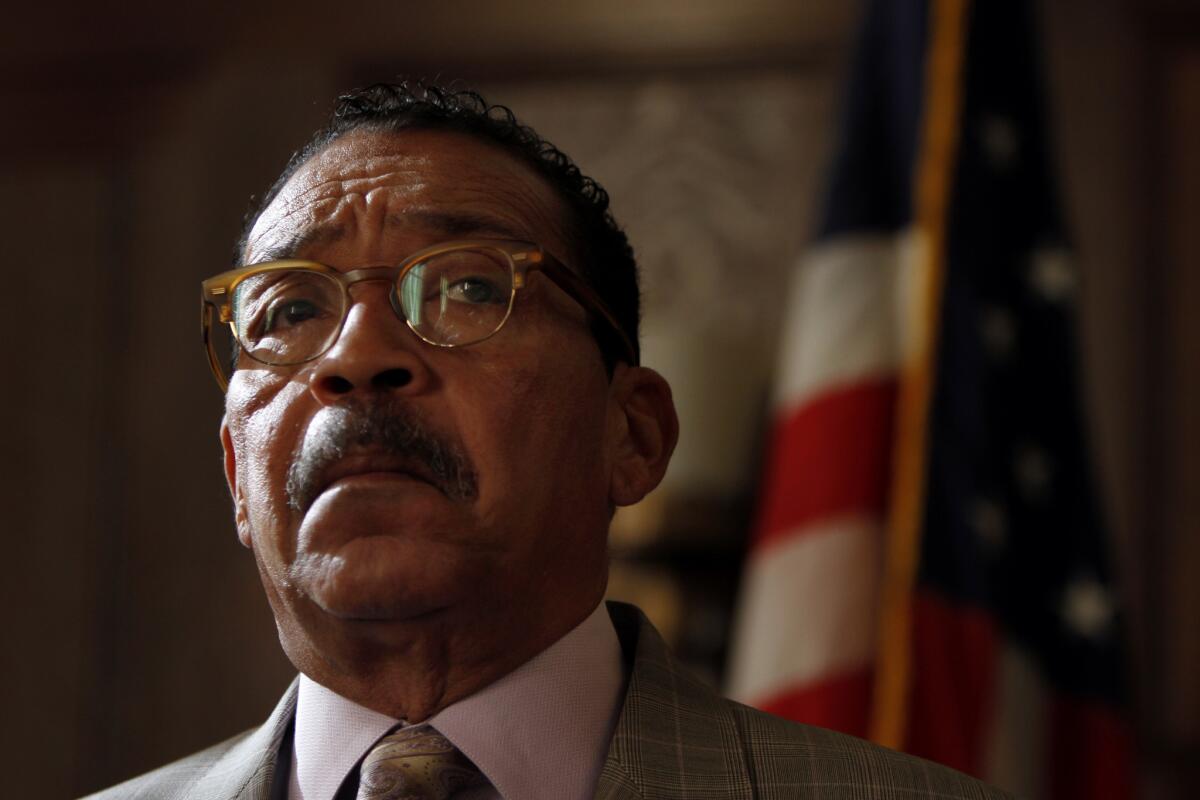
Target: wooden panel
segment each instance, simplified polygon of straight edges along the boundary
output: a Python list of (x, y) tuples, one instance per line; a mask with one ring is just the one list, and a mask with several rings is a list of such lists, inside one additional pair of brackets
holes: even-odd
[(128, 522), (123, 562), (109, 580), (121, 590), (120, 618), (109, 625), (114, 662), (111, 692), (97, 710), (111, 721), (109, 733), (95, 748), (99, 754), (80, 790), (98, 788), (219, 741), (263, 720), (294, 672), (283, 656), (250, 552), (237, 543), (221, 463), (218, 428), (224, 400), (207, 370), (199, 337), (199, 280), (227, 268), (249, 195), (263, 190), (322, 112), (307, 101), (313, 92), (328, 96), (327, 77), (298, 67), (287, 81), (248, 91), (241, 69), (218, 70), (190, 87), (180, 111), (163, 120), (157, 137), (147, 141), (132, 160), (127, 182), (129, 225), (124, 261), (128, 276), (127, 341), (120, 367), (123, 377), (120, 401), (127, 438), (122, 454)]
[[(535, 0), (442, 0), (437, 3), (349, 1), (338, 4), (335, 22), (327, 4), (309, 0), (266, 0), (251, 5), (224, 0), (193, 7), (142, 0), (133, 0), (116, 7), (69, 1), (16, 5), (0, 30), (0, 53), (12, 58), (42, 60), (83, 55), (100, 58), (122, 53), (161, 57), (206, 53), (244, 58), (261, 54), (313, 61), (341, 53), (360, 61), (384, 56), (445, 65), (466, 60), (492, 64), (519, 59), (542, 62), (550, 73), (559, 62), (585, 57), (627, 58), (648, 56), (658, 63), (681, 54), (703, 54), (710, 59), (724, 54), (803, 49), (839, 41), (856, 17), (857, 4), (827, 0), (800, 3), (775, 0), (583, 0), (560, 4)], [(337, 25), (336, 39), (331, 41), (330, 24)]]
[(1193, 754), (1200, 753), (1200, 631), (1200, 581), (1196, 580), (1200, 562), (1200, 434), (1200, 214), (1200, 56), (1200, 48), (1192, 48), (1167, 62), (1166, 120), (1164, 125), (1168, 245), (1168, 270), (1166, 276), (1166, 374), (1167, 440), (1166, 444), (1167, 482), (1165, 488), (1167, 539), (1166, 580), (1167, 686), (1171, 701), (1167, 709), (1168, 730), (1173, 739)]
[[(110, 567), (119, 548), (119, 509), (111, 507), (102, 473), (108, 467), (106, 430), (110, 409), (103, 396), (112, 354), (105, 283), (111, 274), (111, 176), (96, 164), (80, 163), (6, 170), (0, 180), (0, 217), (12, 226), (6, 239), (4, 388), (5, 453), (0, 465), (0, 486), (3, 490), (5, 561), (3, 613), (4, 646), (0, 648), (0, 675), (5, 685), (3, 742), (5, 787), (7, 796), (69, 796), (83, 755), (73, 739), (84, 726), (93, 693), (105, 691), (95, 680), (108, 672), (101, 623), (108, 600)], [(46, 755), (30, 754), (26, 742), (58, 743), (62, 749), (42, 747)]]

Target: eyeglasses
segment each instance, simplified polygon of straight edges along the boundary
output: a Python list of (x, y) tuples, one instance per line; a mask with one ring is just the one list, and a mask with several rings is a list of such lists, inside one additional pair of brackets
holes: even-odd
[(637, 364), (636, 348), (602, 299), (582, 278), (537, 245), (524, 242), (481, 240), (445, 243), (422, 249), (395, 267), (372, 267), (342, 272), (314, 261), (288, 260), (265, 262), (225, 272), (202, 282), (202, 331), (210, 366), (222, 390), (226, 389), (239, 352), (264, 365), (289, 366), (309, 362), (326, 353), (339, 337), (351, 304), (348, 287), (362, 281), (390, 281), (389, 300), (397, 315), (426, 343), (444, 348), (477, 344), (496, 334), (511, 315), (517, 292), (527, 285), (529, 271), (541, 271), (583, 307), (610, 327), (624, 361)]

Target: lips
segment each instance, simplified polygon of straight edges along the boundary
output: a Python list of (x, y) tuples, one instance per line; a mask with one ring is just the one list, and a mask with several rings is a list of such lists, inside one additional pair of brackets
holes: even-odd
[(418, 459), (402, 457), (386, 453), (367, 452), (347, 456), (338, 460), (319, 473), (315, 485), (314, 499), (339, 481), (356, 476), (385, 473), (390, 473), (418, 480), (441, 490), (436, 477), (429, 468)]

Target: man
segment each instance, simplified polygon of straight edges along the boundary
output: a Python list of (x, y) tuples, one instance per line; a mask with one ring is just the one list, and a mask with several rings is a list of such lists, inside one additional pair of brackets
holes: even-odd
[(722, 700), (678, 667), (649, 623), (633, 607), (601, 604), (607, 578), (606, 533), (615, 506), (635, 503), (660, 482), (676, 442), (678, 421), (663, 377), (637, 363), (638, 295), (632, 251), (607, 211), (607, 195), (557, 150), (474, 93), (380, 85), (341, 98), (332, 123), (293, 158), (250, 222), (238, 250), (241, 267), (205, 282), (206, 338), (216, 379), (228, 389), (221, 435), (239, 539), (255, 556), (286, 654), (302, 673), (263, 727), (99, 795), (103, 797), (223, 798), (438, 797), (484, 798), (783, 797), (990, 797), (998, 794), (957, 773), (828, 732), (794, 725)]

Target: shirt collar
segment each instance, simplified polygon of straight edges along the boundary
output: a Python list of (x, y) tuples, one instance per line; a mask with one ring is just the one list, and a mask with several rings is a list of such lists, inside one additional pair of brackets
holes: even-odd
[[(503, 678), (441, 711), (428, 721), (476, 764), (503, 798), (592, 798), (621, 706), (626, 682), (618, 640), (603, 602), (582, 622), (554, 644)], [(302, 675), (296, 716), (292, 789), (305, 798), (320, 800), (332, 797), (341, 781), (371, 744), (399, 721), (353, 703)]]
[(328, 800), (333, 797), (345, 776), (369, 747), (386, 732), (397, 724), (397, 720), (354, 703), (301, 674), (297, 700), (289, 797), (310, 800)]

